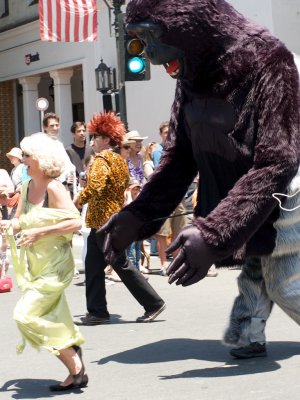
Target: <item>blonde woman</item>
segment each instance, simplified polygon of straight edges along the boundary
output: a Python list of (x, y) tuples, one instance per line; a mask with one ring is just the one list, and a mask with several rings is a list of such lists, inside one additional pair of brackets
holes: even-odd
[(146, 181), (148, 181), (150, 177), (154, 171), (154, 165), (152, 155), (153, 151), (158, 147), (158, 143), (154, 142), (151, 142), (151, 143), (147, 145), (145, 151), (143, 159), (143, 170)]
[[(71, 282), (74, 274), (74, 262), (71, 249), (72, 234), (81, 228), (80, 215), (63, 185), (58, 179), (65, 167), (60, 144), (41, 132), (24, 138), (21, 143), (23, 162), (27, 167), (27, 171), (31, 179), (23, 183), (21, 197), (14, 219), (1, 222), (1, 227), (7, 232), (7, 236), (10, 243), (15, 274), (19, 286), (23, 293), (14, 310), (14, 318), (21, 333), (23, 341), (18, 347), (18, 351), (22, 352), (27, 341), (37, 349), (46, 348), (60, 359), (68, 370), (68, 377), (61, 383), (50, 386), (50, 391), (66, 391), (87, 386), (88, 380), (82, 360), (82, 354), (80, 346), (84, 340), (78, 329), (73, 323), (64, 292)], [(17, 254), (13, 233), (18, 233), (19, 239), (17, 243), (21, 246), (20, 255)]]

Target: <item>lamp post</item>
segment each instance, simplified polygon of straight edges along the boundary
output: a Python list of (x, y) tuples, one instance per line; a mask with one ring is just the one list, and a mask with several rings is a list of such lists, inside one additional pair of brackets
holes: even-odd
[(100, 63), (96, 69), (95, 68), (96, 83), (96, 87), (97, 91), (99, 91), (103, 94), (116, 89), (113, 85), (112, 74), (112, 69), (106, 65), (101, 58)]
[(127, 130), (128, 127), (127, 117), (126, 102), (126, 97), (125, 84), (124, 77), (122, 77), (121, 70), (122, 67), (121, 62), (120, 42), (119, 31), (120, 31), (119, 24), (123, 22), (122, 15), (121, 6), (125, 4), (125, 0), (113, 0), (112, 3), (114, 10), (114, 14), (115, 18), (114, 21), (114, 25), (116, 41), (117, 56), (118, 72), (118, 80), (119, 96), (120, 116)]
[(103, 61), (101, 58), (99, 66), (95, 69), (96, 85), (96, 90), (102, 93), (103, 104), (103, 108), (107, 111), (112, 109), (115, 113), (119, 113), (119, 101), (118, 90), (116, 80), (116, 72), (115, 68), (108, 67)]
[[(120, 24), (123, 24), (121, 6), (125, 4), (125, 0), (104, 0), (104, 2), (109, 9), (109, 13), (113, 8), (114, 18), (114, 26), (116, 41), (117, 56), (118, 74), (118, 85), (115, 78), (115, 91), (118, 95), (118, 102), (120, 113), (120, 117), (124, 124), (127, 130), (128, 126), (127, 119), (126, 102), (125, 81), (123, 76), (121, 72), (122, 66), (121, 62), (120, 39), (119, 35), (120, 29)], [(100, 63), (96, 71), (100, 67)]]

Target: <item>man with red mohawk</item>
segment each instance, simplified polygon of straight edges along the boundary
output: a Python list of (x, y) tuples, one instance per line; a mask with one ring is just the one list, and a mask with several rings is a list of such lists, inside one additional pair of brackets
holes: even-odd
[[(87, 252), (85, 262), (87, 312), (86, 316), (81, 318), (78, 324), (92, 326), (110, 322), (110, 316), (107, 308), (105, 284), (105, 269), (107, 265), (102, 250), (102, 245), (96, 237), (96, 231), (115, 213), (119, 212), (124, 203), (124, 193), (129, 181), (129, 173), (127, 165), (124, 159), (111, 149), (121, 145), (125, 131), (124, 123), (112, 112), (96, 113), (86, 126), (93, 141), (93, 146), (95, 153), (95, 159), (88, 174), (87, 186), (81, 191), (76, 203), (80, 205), (88, 203), (88, 208), (86, 218), (86, 226), (92, 228), (87, 243)], [(137, 322), (151, 322), (165, 309), (165, 303), (137, 269), (130, 263), (124, 252), (120, 256), (113, 267), (129, 291), (144, 308), (146, 313), (137, 319)]]

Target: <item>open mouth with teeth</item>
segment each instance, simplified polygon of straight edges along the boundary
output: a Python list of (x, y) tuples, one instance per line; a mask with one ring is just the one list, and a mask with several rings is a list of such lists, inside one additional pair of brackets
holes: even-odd
[(166, 71), (172, 78), (176, 78), (179, 76), (181, 68), (181, 65), (179, 59), (175, 59), (177, 60), (173, 60), (164, 64)]

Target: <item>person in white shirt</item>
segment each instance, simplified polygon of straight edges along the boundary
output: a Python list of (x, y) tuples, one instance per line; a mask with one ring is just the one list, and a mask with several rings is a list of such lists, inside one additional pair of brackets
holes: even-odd
[(58, 179), (63, 183), (66, 188), (68, 188), (68, 185), (72, 185), (75, 177), (76, 177), (76, 170), (75, 166), (71, 163), (70, 159), (64, 147), (63, 143), (59, 141), (60, 125), (60, 121), (58, 116), (54, 113), (46, 113), (43, 119), (43, 128), (44, 132), (54, 140), (57, 140), (61, 145), (64, 151), (63, 152), (64, 156), (65, 168), (63, 172)]

